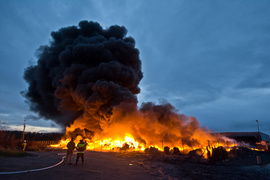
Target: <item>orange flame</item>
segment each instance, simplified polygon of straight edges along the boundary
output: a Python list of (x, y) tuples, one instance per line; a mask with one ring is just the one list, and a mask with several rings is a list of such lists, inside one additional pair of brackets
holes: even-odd
[(223, 136), (213, 135), (211, 131), (208, 131), (200, 126), (199, 122), (194, 117), (190, 117), (174, 112), (174, 111), (162, 114), (162, 120), (160, 117), (160, 113), (153, 110), (148, 110), (144, 112), (139, 111), (134, 108), (133, 109), (125, 105), (115, 107), (112, 114), (108, 120), (100, 120), (99, 125), (100, 129), (96, 129), (96, 124), (89, 124), (89, 120), (85, 117), (81, 117), (75, 120), (73, 124), (69, 127), (66, 127), (66, 134), (69, 138), (62, 141), (56, 146), (64, 148), (77, 129), (83, 130), (85, 128), (94, 133), (90, 133), (90, 137), (82, 133), (78, 133), (81, 134), (75, 138), (75, 143), (78, 143), (80, 139), (84, 138), (88, 144), (87, 148), (88, 150), (103, 151), (125, 150), (138, 151), (143, 151), (149, 147), (154, 147), (161, 151), (167, 146), (171, 148), (176, 147), (180, 150), (181, 153), (187, 153), (192, 150), (201, 149), (204, 156), (206, 157), (207, 152), (210, 151), (211, 147), (215, 147), (222, 146), (227, 148), (228, 150), (235, 145), (234, 141)]

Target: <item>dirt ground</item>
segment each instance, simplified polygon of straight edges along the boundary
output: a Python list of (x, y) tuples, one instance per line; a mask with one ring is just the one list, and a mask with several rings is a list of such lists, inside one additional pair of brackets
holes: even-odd
[[(75, 162), (76, 155), (73, 156), (73, 165), (65, 165), (61, 164), (53, 168), (35, 172), (30, 172), (18, 174), (14, 174), (0, 175), (0, 179), (4, 179), (8, 180), (13, 179), (32, 179), (39, 180), (48, 179), (53, 180), (55, 179), (59, 180), (63, 179), (67, 180), (72, 179), (81, 180), (96, 179), (94, 180), (102, 179), (133, 180), (170, 179), (223, 179), (270, 179), (270, 154), (262, 156), (262, 165), (257, 165), (256, 157), (251, 157), (243, 159), (236, 159), (216, 164), (210, 164), (181, 156), (146, 155), (146, 154), (131, 152), (122, 153), (110, 152), (102, 152), (86, 151), (85, 156), (85, 164), (83, 167), (80, 162), (76, 167)], [(65, 150), (57, 149), (57, 150), (38, 152), (29, 152), (32, 156), (20, 157), (8, 157), (0, 158), (0, 172), (10, 172), (36, 169), (51, 166), (60, 162), (65, 154)]]

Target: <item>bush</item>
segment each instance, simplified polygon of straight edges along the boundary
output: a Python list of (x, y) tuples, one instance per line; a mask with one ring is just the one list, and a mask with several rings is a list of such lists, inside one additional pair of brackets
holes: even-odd
[(20, 139), (17, 139), (15, 135), (12, 135), (5, 131), (0, 131), (0, 147), (6, 149), (17, 149), (18, 147), (19, 144), (20, 146)]

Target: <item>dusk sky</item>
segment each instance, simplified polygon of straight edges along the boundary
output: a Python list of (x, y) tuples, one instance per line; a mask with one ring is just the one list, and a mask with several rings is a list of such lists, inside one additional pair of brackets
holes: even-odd
[(128, 31), (127, 36), (132, 36), (136, 42), (136, 47), (140, 52), (140, 58), (142, 62), (142, 71), (144, 76), (139, 85), (141, 91), (138, 96), (139, 104), (150, 101), (157, 103), (167, 101), (177, 108), (180, 114), (196, 117), (201, 125), (216, 132), (247, 131), (258, 131), (256, 121), (258, 119), (261, 131), (270, 135), (270, 1), (266, 0), (255, 1), (245, 0), (216, 0), (170, 0), (166, 1), (158, 0), (102, 0), (98, 1), (90, 0), (73, 1), (69, 0), (42, 0), (36, 1), (0, 0), (0, 37), (1, 41), (0, 46), (1, 63), (0, 70), (0, 122), (6, 122), (10, 129), (23, 130), (23, 122), (26, 117), (27, 131), (35, 131), (44, 132), (59, 131), (59, 127), (54, 121), (34, 118), (38, 115), (32, 112), (20, 92), (26, 90), (28, 85), (23, 78), (25, 68), (37, 62), (36, 51), (41, 45), (48, 45), (51, 39), (50, 33), (64, 27), (76, 25), (83, 20), (98, 22), (105, 29), (112, 25), (125, 26)]

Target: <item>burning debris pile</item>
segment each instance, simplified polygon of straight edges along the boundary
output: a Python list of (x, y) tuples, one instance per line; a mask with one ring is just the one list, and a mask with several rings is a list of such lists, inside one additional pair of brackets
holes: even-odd
[(23, 93), (30, 105), (31, 110), (39, 114), (40, 117), (53, 120), (66, 128), (66, 141), (72, 137), (87, 138), (90, 149), (101, 148), (110, 149), (117, 148), (143, 150), (148, 147), (155, 147), (162, 150), (164, 146), (175, 147), (182, 149), (192, 150), (198, 148), (205, 148), (208, 141), (222, 143), (223, 140), (211, 134), (203, 128), (202, 128), (196, 118), (181, 114), (169, 103), (159, 105), (149, 102), (143, 103), (140, 108), (137, 105), (137, 95), (140, 91), (139, 84), (143, 76), (141, 69), (141, 61), (139, 55), (139, 51), (135, 46), (135, 40), (131, 37), (126, 36), (127, 32), (126, 27), (115, 25), (105, 29), (95, 22), (81, 21), (78, 26), (65, 27), (51, 33), (52, 39), (49, 45), (45, 46), (41, 46), (38, 50), (38, 63), (29, 67), (25, 70), (24, 78), (29, 84), (28, 89)]

